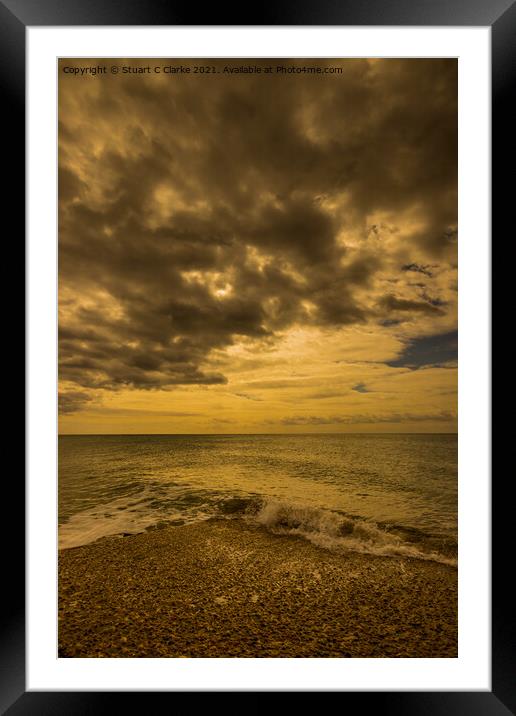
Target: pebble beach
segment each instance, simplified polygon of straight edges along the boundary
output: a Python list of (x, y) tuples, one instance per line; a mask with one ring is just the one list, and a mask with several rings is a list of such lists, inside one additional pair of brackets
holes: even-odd
[(59, 551), (59, 657), (252, 658), (268, 657), (335, 658), (457, 657), (457, 567), (408, 557), (386, 557), (350, 552), (337, 555), (296, 536), (275, 534), (241, 519), (211, 519), (201, 523), (152, 530), (134, 535), (107, 537), (86, 545)]

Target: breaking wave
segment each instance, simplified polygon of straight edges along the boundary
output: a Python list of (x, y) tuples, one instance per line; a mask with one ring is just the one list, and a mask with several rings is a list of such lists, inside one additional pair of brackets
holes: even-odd
[(108, 503), (84, 510), (70, 517), (59, 529), (59, 549), (83, 545), (107, 536), (135, 534), (150, 530), (189, 524), (212, 518), (243, 519), (252, 524), (259, 524), (274, 534), (285, 534), (301, 536), (320, 548), (342, 553), (351, 551), (384, 556), (397, 556), (430, 560), (452, 565), (457, 565), (457, 544), (451, 537), (430, 534), (412, 527), (388, 523), (377, 523), (372, 520), (338, 511), (275, 498), (256, 496), (209, 494), (187, 490), (169, 490), (158, 495), (155, 490), (145, 491), (139, 495), (118, 497)]
[(264, 526), (273, 533), (298, 535), (323, 548), (335, 552), (346, 552), (351, 551), (384, 556), (402, 556), (434, 561), (452, 565), (457, 565), (457, 546), (454, 540), (440, 535), (429, 535), (417, 529), (391, 524), (379, 524), (372, 521), (334, 511), (272, 499), (262, 499), (260, 504), (250, 503), (245, 510), (248, 518)]

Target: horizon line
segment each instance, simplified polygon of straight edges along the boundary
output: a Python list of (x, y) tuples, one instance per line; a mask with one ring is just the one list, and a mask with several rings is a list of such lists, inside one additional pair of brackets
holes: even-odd
[(138, 436), (225, 436), (276, 435), (282, 436), (303, 435), (404, 435), (458, 435), (458, 431), (436, 432), (438, 431), (369, 431), (365, 432), (361, 431), (351, 432), (313, 432), (295, 432), (273, 433), (268, 432), (260, 433), (57, 433), (58, 437), (76, 436), (119, 436), (123, 437)]

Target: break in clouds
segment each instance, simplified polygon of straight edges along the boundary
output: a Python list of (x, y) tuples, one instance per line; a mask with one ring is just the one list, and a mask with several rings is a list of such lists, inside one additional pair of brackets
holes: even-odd
[(344, 68), (341, 75), (83, 76), (60, 75), (59, 158), (60, 399), (62, 411), (70, 414), (102, 399), (104, 392), (125, 389), (172, 389), (177, 386), (225, 384), (227, 379), (220, 356), (238, 342), (270, 347), (293, 327), (314, 327), (334, 331), (353, 326), (369, 327), (400, 337), (399, 360), (420, 341), (450, 334), (456, 327), (457, 132), (457, 64), (455, 60), (331, 60)]

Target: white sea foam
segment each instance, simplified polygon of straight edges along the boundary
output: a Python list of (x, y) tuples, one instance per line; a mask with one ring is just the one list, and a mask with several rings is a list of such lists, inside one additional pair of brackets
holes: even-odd
[(121, 497), (104, 504), (76, 513), (59, 527), (59, 548), (63, 549), (87, 544), (107, 536), (141, 533), (149, 529), (162, 526), (186, 524), (201, 521), (216, 516), (229, 519), (242, 518), (259, 523), (275, 534), (291, 534), (301, 536), (319, 547), (335, 552), (346, 552), (351, 551), (384, 556), (401, 556), (435, 561), (455, 565), (457, 560), (434, 549), (431, 540), (425, 540), (419, 532), (417, 544), (410, 540), (410, 529), (404, 530), (408, 533), (408, 540), (394, 530), (385, 529), (371, 520), (347, 516), (339, 512), (303, 504), (299, 502), (265, 498), (226, 497), (199, 504), (194, 496), (194, 505), (188, 504), (189, 495), (183, 495), (183, 502), (172, 505), (170, 499), (161, 502), (147, 494), (135, 498)]
[(152, 527), (186, 523), (206, 519), (211, 515), (202, 508), (189, 509), (184, 507), (175, 509), (167, 502), (165, 510), (159, 500), (153, 499), (147, 494), (145, 497), (133, 498), (122, 497), (101, 505), (81, 511), (73, 515), (65, 522), (59, 526), (59, 549), (81, 546), (95, 541), (103, 537), (109, 536), (140, 533)]
[(256, 514), (252, 515), (252, 519), (265, 526), (273, 533), (300, 535), (317, 546), (336, 552), (352, 551), (383, 556), (402, 556), (434, 561), (456, 566), (456, 559), (432, 550), (426, 550), (423, 544), (411, 544), (393, 532), (383, 529), (372, 521), (347, 517), (336, 512), (295, 503), (270, 499), (265, 499)]
[(59, 527), (59, 549), (74, 547), (90, 543), (103, 537), (120, 534), (135, 534), (143, 531), (155, 523), (155, 517), (151, 514), (141, 511), (131, 512), (127, 509), (110, 513), (111, 504), (100, 508), (85, 510), (74, 515)]

